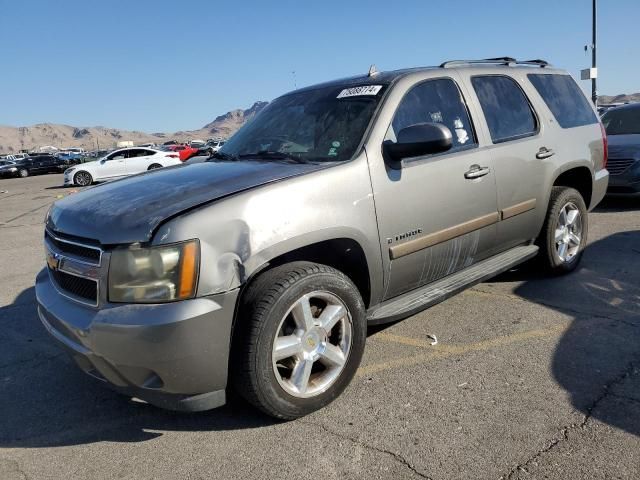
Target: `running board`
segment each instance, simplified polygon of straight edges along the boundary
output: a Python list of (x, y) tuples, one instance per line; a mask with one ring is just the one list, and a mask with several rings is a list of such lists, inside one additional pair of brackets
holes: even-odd
[(535, 256), (538, 252), (538, 247), (534, 245), (527, 245), (513, 248), (505, 252), (489, 258), (458, 272), (439, 280), (382, 303), (367, 312), (367, 320), (369, 325), (380, 324), (400, 320), (443, 301), (465, 289), (475, 285), (508, 270), (521, 263)]

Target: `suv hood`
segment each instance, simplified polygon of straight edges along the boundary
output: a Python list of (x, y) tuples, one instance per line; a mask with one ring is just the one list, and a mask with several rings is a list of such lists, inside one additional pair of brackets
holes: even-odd
[(165, 168), (97, 186), (69, 196), (54, 203), (47, 217), (47, 227), (55, 232), (95, 240), (103, 244), (118, 244), (150, 241), (156, 228), (166, 220), (185, 211), (242, 191), (272, 182), (326, 168), (332, 164), (294, 164), (285, 162), (261, 161), (235, 161), (231, 162), (209, 162)]

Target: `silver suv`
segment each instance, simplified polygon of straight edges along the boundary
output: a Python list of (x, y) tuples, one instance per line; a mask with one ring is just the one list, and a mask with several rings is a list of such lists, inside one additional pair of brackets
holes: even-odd
[(56, 202), (47, 215), (45, 235), (47, 265), (36, 278), (39, 317), (52, 336), (65, 346), (84, 371), (124, 393), (166, 408), (194, 411), (221, 406), (229, 386), (267, 414), (284, 419), (297, 418), (327, 405), (346, 388), (360, 364), (368, 325), (396, 321), (435, 304), (460, 291), (534, 257), (553, 274), (575, 270), (587, 242), (588, 212), (602, 200), (608, 184), (604, 138), (596, 112), (570, 76), (542, 61), (517, 62), (509, 57), (489, 60), (447, 62), (439, 66), (370, 74), (300, 89), (274, 100), (206, 162), (162, 169), (95, 187)]

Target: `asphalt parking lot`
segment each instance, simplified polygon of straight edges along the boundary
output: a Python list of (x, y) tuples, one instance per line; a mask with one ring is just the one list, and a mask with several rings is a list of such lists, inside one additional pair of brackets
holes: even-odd
[[(130, 400), (104, 389), (79, 371), (49, 337), (36, 316), (33, 281), (43, 264), (42, 223), (48, 206), (60, 196), (72, 194), (73, 189), (59, 188), (63, 175), (0, 180), (0, 226), (0, 480), (52, 478), (153, 479), (384, 478), (405, 479), (512, 478), (640, 478), (640, 199), (607, 199), (590, 217), (590, 244), (577, 273), (549, 279), (527, 266), (475, 287), (431, 309), (385, 329), (370, 332), (364, 362), (348, 391), (327, 408), (298, 421), (277, 423), (233, 399), (225, 408), (197, 414), (172, 413)], [(438, 345), (431, 345), (430, 333), (438, 337)]]

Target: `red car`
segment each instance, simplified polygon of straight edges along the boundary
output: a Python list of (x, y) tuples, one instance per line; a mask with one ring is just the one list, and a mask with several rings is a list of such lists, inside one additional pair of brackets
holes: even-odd
[(199, 150), (196, 148), (191, 147), (187, 145), (167, 145), (162, 148), (166, 151), (170, 151), (177, 152), (181, 161), (184, 162), (193, 156), (197, 154)]

